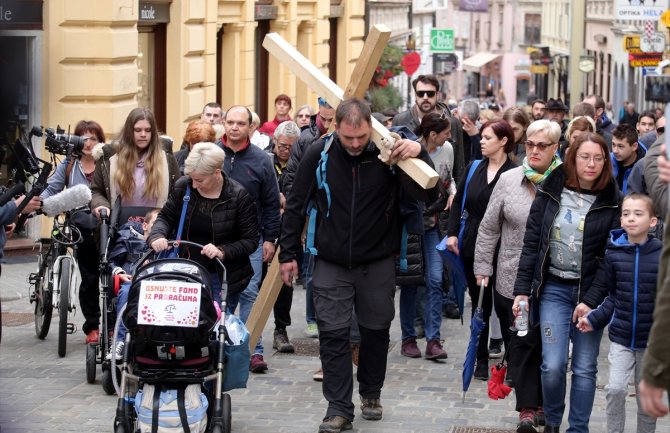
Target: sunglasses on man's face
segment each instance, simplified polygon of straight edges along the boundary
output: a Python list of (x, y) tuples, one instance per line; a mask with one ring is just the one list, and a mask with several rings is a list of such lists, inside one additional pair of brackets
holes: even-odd
[(658, 133), (659, 135), (664, 133), (665, 129), (665, 127), (660, 127), (656, 128), (657, 135)]
[(432, 98), (436, 95), (436, 91), (416, 91), (416, 93), (417, 97), (422, 98), (426, 96), (430, 98)]

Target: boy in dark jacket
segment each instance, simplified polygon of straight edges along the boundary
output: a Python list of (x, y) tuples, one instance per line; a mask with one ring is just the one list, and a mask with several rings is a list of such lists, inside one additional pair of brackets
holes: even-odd
[[(625, 424), (625, 401), (628, 394), (627, 389), (631, 376), (635, 373), (636, 396), (640, 397), (638, 388), (641, 378), (642, 361), (652, 323), (655, 298), (658, 267), (662, 243), (648, 234), (648, 230), (657, 224), (653, 202), (649, 196), (633, 193), (625, 197), (622, 206), (621, 229), (613, 230), (606, 252), (604, 263), (594, 282), (594, 286), (609, 287), (609, 293), (601, 305), (579, 320), (577, 327), (583, 332), (602, 329), (609, 324), (610, 350), (608, 357), (610, 364), (609, 380), (607, 388), (607, 423), (609, 432), (623, 432)], [(655, 432), (656, 419), (644, 413), (638, 399), (637, 431), (647, 433)]]
[[(146, 213), (143, 223), (132, 223), (124, 224), (118, 232), (123, 235), (117, 238), (112, 248), (109, 259), (113, 275), (120, 285), (116, 303), (117, 320), (121, 320), (120, 312), (122, 308), (127, 303), (131, 283), (132, 275), (134, 272), (137, 259), (141, 257), (148, 249), (146, 241), (151, 231), (153, 225), (161, 209), (153, 209)], [(120, 323), (114, 350), (117, 361), (122, 358), (126, 329), (122, 322)], [(112, 351), (107, 354), (107, 359), (111, 359)]]

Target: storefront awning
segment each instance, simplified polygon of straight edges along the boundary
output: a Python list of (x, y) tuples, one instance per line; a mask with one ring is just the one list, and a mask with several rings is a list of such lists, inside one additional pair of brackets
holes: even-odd
[(501, 56), (501, 55), (487, 52), (481, 52), (483, 53), (478, 53), (464, 60), (462, 65), (464, 70), (474, 72), (479, 72), (480, 68), (490, 62)]

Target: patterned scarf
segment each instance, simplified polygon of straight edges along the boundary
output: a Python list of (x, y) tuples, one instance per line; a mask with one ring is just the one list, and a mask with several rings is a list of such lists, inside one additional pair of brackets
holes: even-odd
[(523, 159), (524, 176), (530, 181), (535, 184), (539, 184), (543, 182), (555, 168), (559, 166), (562, 162), (558, 155), (554, 155), (550, 165), (544, 173), (539, 173), (530, 167), (527, 156)]

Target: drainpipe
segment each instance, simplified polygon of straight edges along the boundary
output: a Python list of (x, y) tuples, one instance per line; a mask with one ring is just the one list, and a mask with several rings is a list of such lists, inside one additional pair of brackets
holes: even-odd
[(570, 79), (569, 89), (570, 93), (570, 99), (569, 104), (574, 105), (577, 101), (581, 101), (581, 96), (583, 85), (584, 73), (579, 70), (579, 59), (584, 53), (585, 27), (585, 15), (586, 5), (585, 0), (572, 0), (571, 14), (570, 45), (569, 80)]

